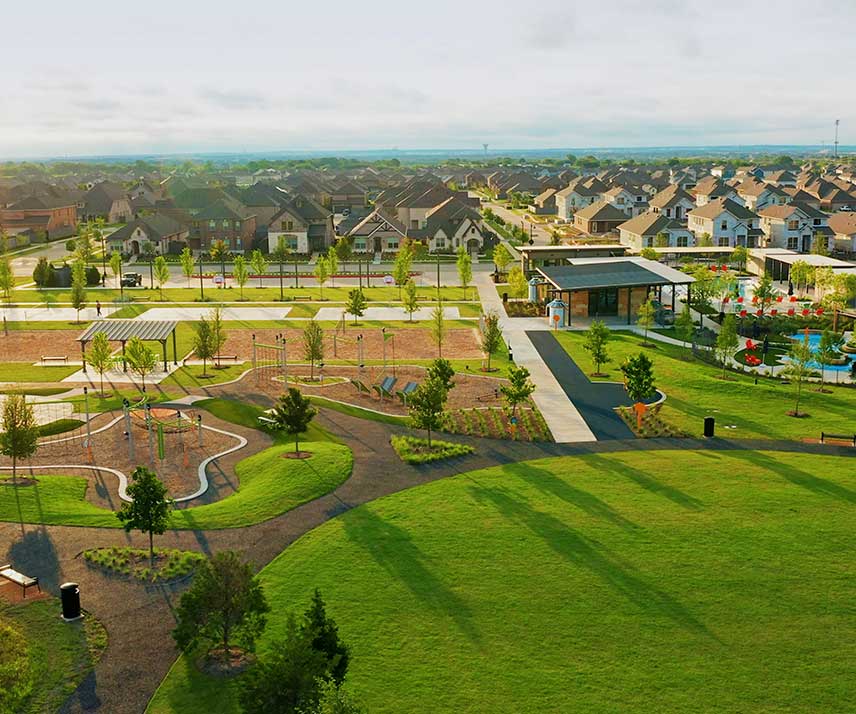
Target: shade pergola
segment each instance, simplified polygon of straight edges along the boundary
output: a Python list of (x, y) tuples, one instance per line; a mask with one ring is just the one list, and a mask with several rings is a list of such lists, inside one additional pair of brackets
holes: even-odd
[(83, 361), (83, 371), (86, 372), (86, 345), (99, 333), (103, 333), (109, 342), (120, 342), (122, 347), (123, 365), (123, 371), (127, 371), (127, 364), (125, 360), (125, 346), (127, 341), (135, 337), (145, 341), (156, 341), (161, 344), (163, 357), (164, 371), (168, 370), (167, 348), (166, 343), (171, 335), (172, 338), (174, 365), (178, 365), (175, 330), (179, 321), (164, 320), (158, 321), (148, 321), (132, 319), (113, 319), (97, 321), (91, 324), (78, 339), (81, 345)]

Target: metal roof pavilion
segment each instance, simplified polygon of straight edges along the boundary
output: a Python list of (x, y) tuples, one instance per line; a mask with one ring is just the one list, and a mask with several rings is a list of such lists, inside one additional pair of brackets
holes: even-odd
[(168, 371), (167, 348), (167, 340), (172, 336), (173, 354), (174, 365), (178, 365), (175, 330), (179, 322), (171, 320), (149, 321), (130, 319), (111, 319), (94, 322), (77, 338), (80, 343), (83, 360), (83, 371), (86, 372), (86, 345), (99, 333), (103, 333), (110, 342), (121, 342), (122, 352), (123, 371), (127, 371), (127, 363), (125, 359), (125, 348), (126, 342), (135, 337), (145, 341), (156, 341), (161, 343), (164, 371)]

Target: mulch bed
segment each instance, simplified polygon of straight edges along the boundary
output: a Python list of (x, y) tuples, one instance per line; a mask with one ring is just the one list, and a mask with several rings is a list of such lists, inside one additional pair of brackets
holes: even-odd
[(70, 326), (68, 330), (49, 330), (11, 331), (6, 335), (0, 334), (0, 362), (37, 362), (44, 356), (67, 356), (70, 361), (80, 360), (80, 345), (76, 339), (83, 331), (83, 326), (78, 327)]

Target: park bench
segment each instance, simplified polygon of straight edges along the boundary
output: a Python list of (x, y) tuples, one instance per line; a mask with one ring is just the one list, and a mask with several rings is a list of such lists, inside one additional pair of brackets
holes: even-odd
[(136, 295), (131, 298), (133, 302), (149, 302), (153, 299), (152, 298), (151, 296), (136, 296)]
[(417, 389), (418, 383), (410, 381), (402, 389), (396, 392), (397, 395), (403, 404), (406, 405), (408, 396)]
[(26, 598), (26, 592), (28, 588), (35, 586), (41, 592), (38, 578), (27, 576), (13, 569), (10, 564), (0, 566), (0, 577), (8, 581), (12, 582), (21, 586), (23, 593), (23, 597)]
[(393, 394), (393, 388), (397, 380), (396, 378), (391, 376), (386, 378), (379, 384), (373, 385), (373, 388), (382, 401), (384, 396), (392, 398)]
[(824, 443), (828, 440), (849, 442), (852, 446), (856, 447), (856, 434), (847, 435), (835, 434), (821, 432), (820, 443)]
[(67, 364), (68, 360), (68, 355), (58, 356), (60, 355), (54, 356), (44, 356), (40, 357), (42, 362), (62, 362)]
[(292, 296), (292, 300), (295, 301), (311, 301), (313, 297), (306, 295), (300, 295), (298, 296)]
[(235, 361), (235, 362), (239, 359), (237, 355), (216, 355), (214, 359), (215, 363), (219, 364), (222, 360)]
[(371, 395), (371, 389), (367, 386), (360, 380), (356, 379), (350, 379), (351, 382), (360, 394), (366, 394)]

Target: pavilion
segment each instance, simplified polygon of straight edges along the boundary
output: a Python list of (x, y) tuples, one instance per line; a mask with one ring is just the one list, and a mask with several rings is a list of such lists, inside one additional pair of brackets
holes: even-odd
[(127, 341), (135, 337), (143, 341), (156, 341), (161, 343), (164, 371), (168, 372), (167, 342), (171, 335), (173, 350), (173, 364), (177, 365), (177, 351), (175, 331), (179, 321), (163, 320), (147, 321), (132, 319), (112, 319), (93, 322), (78, 339), (81, 345), (83, 364), (83, 372), (86, 372), (86, 345), (99, 333), (104, 333), (108, 341), (121, 343), (122, 353), (123, 371), (127, 372), (127, 364), (125, 358), (125, 348)]

